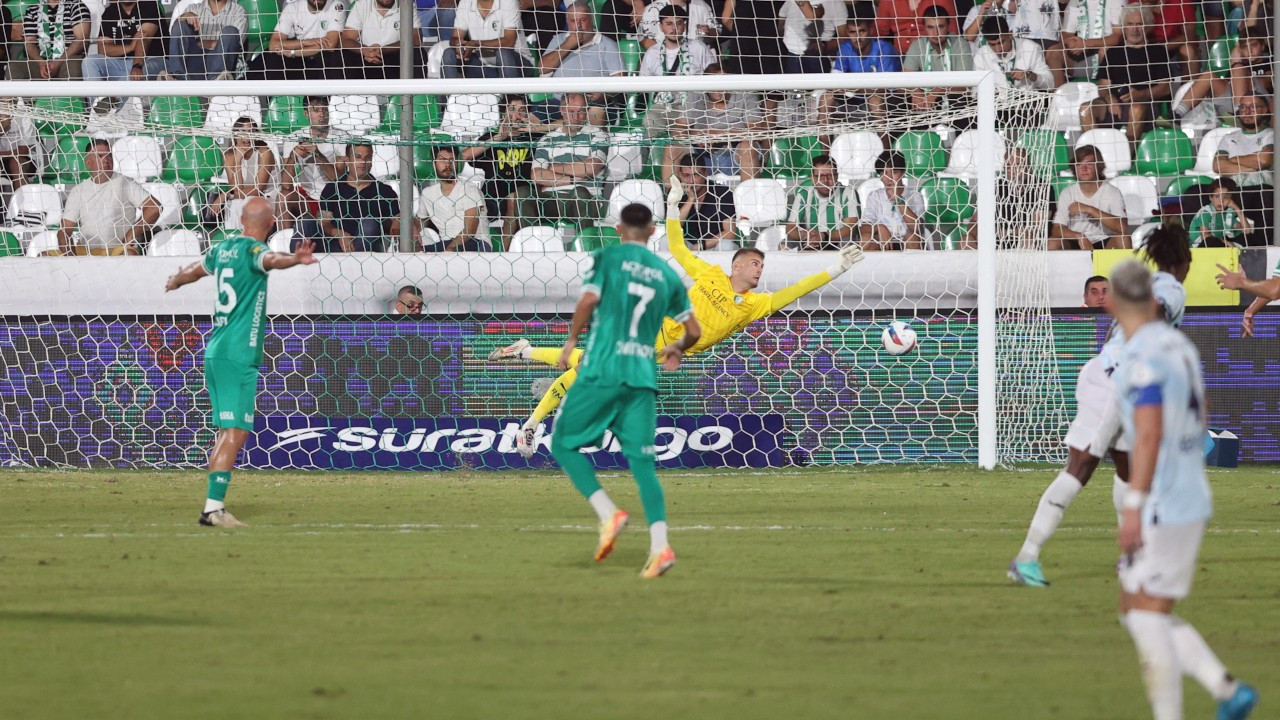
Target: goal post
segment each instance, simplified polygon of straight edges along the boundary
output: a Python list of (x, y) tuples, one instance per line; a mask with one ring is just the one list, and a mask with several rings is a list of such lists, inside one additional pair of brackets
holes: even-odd
[[(543, 96), (566, 93), (606, 93), (632, 98), (658, 93), (756, 93), (801, 107), (819, 92), (907, 92), (919, 88), (947, 88), (966, 100), (941, 109), (914, 111), (904, 104), (881, 116), (793, 123), (724, 134), (730, 143), (748, 139), (774, 151), (786, 141), (815, 137), (827, 140), (848, 133), (950, 132), (950, 143), (968, 126), (973, 167), (946, 187), (960, 186), (976, 220), (976, 251), (943, 249), (942, 220), (928, 220), (931, 249), (878, 253), (851, 273), (796, 305), (796, 316), (827, 315), (824, 328), (843, 322), (869, 326), (899, 312), (903, 319), (938, 317), (939, 340), (954, 342), (954, 352), (972, 356), (972, 370), (958, 369), (967, 379), (952, 388), (935, 373), (922, 377), (892, 366), (888, 358), (865, 376), (862, 394), (822, 388), (834, 408), (810, 407), (797, 427), (785, 427), (778, 457), (789, 463), (968, 459), (989, 470), (999, 463), (1055, 456), (1051, 435), (1064, 424), (1061, 389), (1030, 387), (1055, 375), (1052, 342), (1043, 229), (1009, 225), (1031, 215), (1000, 212), (1004, 205), (1042, 206), (1047, 202), (1048, 182), (1038, 184), (1032, 197), (996, 197), (1004, 149), (1046, 119), (1049, 95), (998, 87), (994, 74), (982, 72), (657, 77), (391, 80), (0, 83), (0, 98), (25, 98), (18, 111), (42, 127), (69, 123), (64, 106), (35, 99), (109, 96), (140, 99), (141, 118), (77, 117), (77, 137), (159, 135), (167, 142), (186, 136), (211, 138), (222, 151), (234, 132), (217, 124), (156, 125), (148, 114), (159, 98), (248, 98), (264, 118), (270, 108), (258, 99), (320, 95), (374, 98), (379, 121), (390, 117), (389, 104), (399, 102), (398, 126), (381, 125), (334, 139), (395, 148), (402, 171), (386, 177), (403, 195), (422, 191), (422, 151), (448, 142), (459, 147), (483, 141), (450, 140), (412, 120), (417, 98), (434, 97), (437, 108), (451, 98)], [(565, 314), (564, 294), (587, 245), (566, 243), (563, 252), (487, 252), (447, 255), (420, 253), (424, 234), (416, 228), (414, 203), (400, 203), (399, 239), (360, 258), (332, 258), (271, 291), (282, 319), (320, 313), (358, 316), (389, 305), (388, 288), (432, 277), (440, 282), (423, 293), (429, 315), (441, 308), (470, 307), (472, 319), (502, 325), (498, 306), (552, 322)], [(16, 289), (27, 287), (54, 266), (20, 268), (21, 263), (63, 263), (68, 272), (90, 274), (132, 262), (123, 258), (0, 258), (0, 275)], [(770, 254), (777, 278), (766, 272), (764, 289), (773, 290), (829, 265), (822, 249)], [(905, 404), (917, 390), (936, 414), (920, 420), (926, 432), (853, 406), (866, 396)], [(610, 153), (635, 144), (643, 166), (658, 166), (663, 147), (673, 141), (633, 123), (627, 132), (610, 135)], [(205, 314), (153, 292), (122, 288), (136, 314)], [(744, 396), (741, 407), (790, 418), (784, 404), (798, 393), (812, 404), (806, 378), (793, 388), (787, 376), (766, 404)], [(821, 349), (823, 368), (842, 352), (861, 361), (874, 353), (878, 335), (859, 336), (857, 350)], [(764, 238), (739, 209), (737, 244), (748, 245)], [(832, 425), (869, 420), (877, 431), (850, 445), (851, 432)], [(3, 302), (0, 315), (41, 314), (21, 299)], [(965, 222), (953, 207), (947, 244), (964, 235)], [(751, 366), (749, 343), (727, 343), (726, 352)], [(784, 180), (790, 194), (809, 168), (791, 168)], [(291, 137), (263, 128), (257, 136), (283, 147)], [(575, 219), (576, 231), (606, 223), (607, 216)], [(502, 300), (470, 294), (464, 284), (511, 296)], [(464, 376), (484, 361), (474, 354), (458, 365)], [(270, 402), (290, 414), (305, 415), (298, 402)], [(869, 448), (880, 437), (904, 449), (882, 452)], [(20, 447), (10, 455), (39, 463), (43, 458)], [(202, 249), (218, 239), (218, 231), (200, 230)], [(476, 413), (463, 399), (444, 413)], [(3, 433), (17, 446), (22, 430), (13, 424)], [(705, 258), (727, 268), (728, 255), (710, 252)], [(706, 416), (733, 403), (707, 402)], [(87, 298), (82, 311), (65, 315), (96, 316)], [(885, 377), (889, 390), (873, 387), (872, 377)], [(1001, 327), (1004, 308), (1012, 308), (1008, 327)], [(377, 417), (377, 413), (361, 405), (360, 417)], [(1038, 352), (1018, 355), (1028, 341)], [(347, 407), (315, 412), (325, 418)], [(947, 214), (930, 206), (930, 219)], [(779, 331), (788, 343), (794, 327)], [(1019, 420), (1001, 419), (1012, 408)], [(908, 181), (923, 186), (926, 175)], [(160, 265), (158, 257), (137, 261)]]

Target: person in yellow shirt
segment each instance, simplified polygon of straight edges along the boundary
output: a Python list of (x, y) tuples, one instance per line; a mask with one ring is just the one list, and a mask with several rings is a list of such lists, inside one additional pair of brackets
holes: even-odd
[[(741, 248), (733, 255), (730, 272), (696, 257), (686, 246), (679, 217), (680, 201), (684, 193), (679, 180), (673, 175), (667, 199), (666, 231), (671, 253), (694, 283), (689, 289), (692, 308), (703, 329), (702, 337), (684, 353), (692, 355), (704, 352), (753, 322), (778, 312), (798, 299), (832, 281), (864, 258), (861, 248), (855, 241), (840, 250), (835, 264), (774, 293), (754, 293), (764, 269), (765, 252), (755, 248)], [(517, 450), (527, 458), (535, 452), (535, 435), (539, 424), (557, 408), (576, 379), (583, 352), (577, 348), (570, 357), (567, 370), (550, 385), (517, 437)], [(557, 367), (560, 361), (562, 347), (532, 347), (528, 340), (522, 338), (507, 346), (496, 349), (488, 356), (492, 361), (521, 360), (540, 362)], [(656, 351), (681, 338), (685, 326), (667, 317), (655, 342)]]

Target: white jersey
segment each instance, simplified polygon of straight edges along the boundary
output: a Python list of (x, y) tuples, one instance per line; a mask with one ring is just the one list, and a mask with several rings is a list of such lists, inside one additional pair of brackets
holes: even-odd
[[(1153, 293), (1164, 314), (1164, 320), (1173, 327), (1179, 328), (1185, 314), (1186, 291), (1183, 285), (1170, 273), (1158, 271), (1153, 275)], [(1124, 333), (1119, 325), (1115, 325), (1110, 336), (1100, 350), (1099, 356), (1108, 375), (1114, 373), (1119, 357), (1119, 350), (1125, 343)]]
[(1189, 340), (1178, 330), (1164, 323), (1153, 322), (1143, 325), (1122, 349), (1119, 367), (1113, 376), (1125, 437), (1134, 442), (1134, 413), (1137, 408), (1159, 406), (1162, 412), (1162, 435), (1150, 495), (1143, 512), (1143, 525), (1167, 524), (1172, 525), (1205, 521), (1212, 515), (1211, 494), (1204, 466), (1203, 448), (1205, 399), (1199, 354)]

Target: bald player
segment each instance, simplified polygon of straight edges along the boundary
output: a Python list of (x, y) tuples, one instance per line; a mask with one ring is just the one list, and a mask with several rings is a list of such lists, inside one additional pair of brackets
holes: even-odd
[(246, 202), (242, 214), (243, 235), (229, 237), (207, 251), (202, 260), (185, 267), (169, 278), (165, 291), (172, 291), (209, 275), (217, 279), (213, 325), (205, 350), (205, 374), (212, 407), (212, 421), (218, 432), (209, 460), (208, 492), (204, 510), (199, 519), (199, 525), (231, 528), (244, 525), (225, 509), (225, 500), (235, 460), (253, 427), (258, 379), (266, 323), (267, 271), (316, 263), (311, 240), (302, 240), (293, 254), (269, 251), (264, 243), (275, 223), (270, 203), (260, 196)]
[[(733, 255), (730, 272), (697, 258), (687, 247), (684, 240), (679, 211), (684, 192), (679, 180), (673, 175), (666, 205), (666, 232), (672, 255), (694, 281), (688, 292), (695, 315), (702, 324), (703, 333), (700, 339), (684, 352), (689, 355), (704, 352), (757, 320), (778, 312), (799, 298), (827, 284), (863, 259), (862, 249), (855, 241), (839, 251), (835, 264), (775, 293), (754, 293), (764, 269), (765, 252), (754, 248), (742, 248)], [(577, 349), (570, 359), (569, 369), (557, 378), (543, 396), (517, 437), (517, 450), (526, 458), (535, 452), (535, 434), (540, 423), (558, 406), (577, 377), (583, 351)], [(535, 348), (524, 338), (491, 353), (489, 360), (530, 360), (554, 366), (560, 361), (560, 347)], [(660, 351), (683, 335), (684, 326), (669, 317), (655, 340), (655, 350)]]

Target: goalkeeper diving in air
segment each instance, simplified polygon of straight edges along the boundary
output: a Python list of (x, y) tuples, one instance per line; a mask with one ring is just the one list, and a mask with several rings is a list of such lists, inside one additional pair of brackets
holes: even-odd
[[(686, 246), (678, 210), (685, 190), (674, 175), (666, 201), (666, 231), (671, 253), (694, 282), (688, 291), (693, 309), (703, 328), (702, 337), (686, 351), (687, 355), (699, 354), (742, 330), (751, 323), (780, 311), (801, 297), (818, 289), (843, 274), (865, 257), (856, 241), (840, 250), (835, 264), (774, 293), (754, 293), (764, 269), (764, 252), (754, 248), (742, 248), (733, 255), (730, 272), (696, 257)], [(517, 449), (523, 457), (534, 455), (536, 431), (541, 422), (557, 408), (576, 379), (583, 352), (576, 349), (570, 357), (569, 369), (557, 378), (546, 391), (517, 437)], [(524, 338), (490, 353), (489, 359), (496, 361), (519, 360), (534, 361), (556, 366), (560, 359), (562, 347), (534, 347)], [(658, 352), (684, 334), (683, 325), (667, 317), (654, 343)]]

